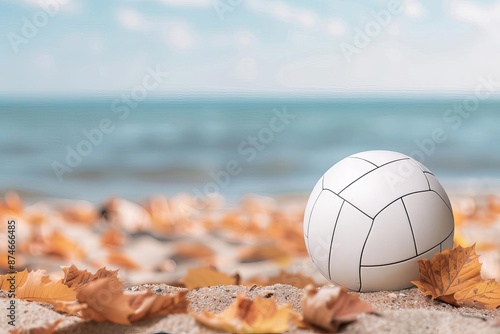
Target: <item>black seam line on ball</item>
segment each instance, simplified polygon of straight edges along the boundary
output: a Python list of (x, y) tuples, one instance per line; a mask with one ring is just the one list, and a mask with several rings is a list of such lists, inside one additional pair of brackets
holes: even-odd
[(358, 272), (360, 285), (358, 292), (362, 290), (362, 271), (362, 267), (361, 265), (365, 247), (368, 239), (369, 237), (374, 224), (374, 219), (372, 219), (372, 222), (366, 238), (363, 245), (360, 256), (359, 265), (359, 274)]
[(332, 249), (335, 232), (339, 218), (341, 214), (345, 201), (343, 201), (340, 208), (337, 216), (332, 234), (329, 251), (328, 264), (328, 275), (331, 281), (331, 259)]
[(429, 174), (435, 176), (432, 172), (428, 171), (426, 171), (422, 170), (423, 173), (425, 174)]
[(413, 240), (415, 249), (415, 254), (418, 255), (418, 251), (417, 249), (415, 237), (410, 218), (405, 204), (403, 198), (401, 198), (401, 201), (406, 214), (412, 235)]
[(441, 244), (453, 234), (454, 230), (453, 228), (451, 232), (445, 239), (444, 239), (433, 247), (424, 252), (421, 253), (416, 256), (399, 261), (395, 262), (377, 265), (361, 265), (359, 266), (363, 268), (380, 267), (387, 266), (401, 263), (406, 262), (420, 256), (424, 255), (429, 252), (431, 251), (439, 245), (441, 250)]
[(354, 183), (356, 182), (365, 176), (371, 173), (376, 170), (381, 168), (389, 164), (393, 164), (392, 163), (404, 160), (408, 160), (411, 158), (402, 158), (392, 161), (388, 162), (377, 167), (373, 169), (362, 175), (353, 181), (340, 191), (339, 194), (341, 193)]
[[(306, 231), (307, 231), (306, 237), (307, 235), (308, 237), (309, 233), (310, 222), (312, 215), (312, 214), (316, 205), (316, 204), (324, 189), (323, 188), (323, 180), (322, 182), (322, 191), (320, 191), (312, 207), (308, 218), (307, 227)], [(325, 177), (322, 177), (322, 181), (324, 178)]]
[(409, 193), (406, 194), (402, 196), (397, 198), (388, 204), (384, 207), (378, 212), (374, 215), (373, 219), (374, 219), (383, 211), (389, 206), (396, 202), (397, 201), (404, 198), (405, 197), (415, 194), (419, 193), (423, 193), (433, 191), (431, 190), (420, 190), (422, 191), (417, 191)]
[(344, 201), (346, 202), (362, 213), (366, 216), (371, 219), (374, 219), (368, 215), (368, 214), (364, 212), (353, 204), (338, 194), (333, 191), (329, 189), (326, 188), (323, 190), (328, 191), (334, 194)]
[(445, 205), (450, 211), (453, 217), (453, 211), (452, 209), (448, 204), (442, 197), (438, 192), (432, 189), (430, 190), (435, 193), (436, 193), (441, 200), (442, 200)]
[(423, 172), (425, 178), (427, 182), (429, 189), (430, 190), (432, 190), (429, 179), (428, 178), (425, 174), (427, 173)]
[(347, 158), (356, 159), (357, 159), (367, 162), (376, 167), (380, 167), (379, 166), (372, 162), (363, 158), (351, 156)]

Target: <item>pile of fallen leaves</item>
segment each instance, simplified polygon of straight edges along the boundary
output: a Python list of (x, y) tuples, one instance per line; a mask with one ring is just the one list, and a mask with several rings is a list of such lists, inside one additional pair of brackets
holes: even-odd
[[(66, 265), (69, 261), (94, 271), (102, 267), (120, 269), (122, 274), (130, 274), (127, 280), (133, 284), (156, 281), (176, 281), (177, 275), (194, 266), (213, 265), (235, 268), (240, 265), (269, 261), (283, 268), (290, 264), (293, 258), (307, 258), (302, 232), (303, 202), (295, 200), (284, 205), (271, 198), (252, 195), (246, 196), (232, 208), (225, 207), (223, 198), (215, 196), (199, 199), (184, 193), (170, 198), (160, 195), (154, 196), (141, 204), (115, 197), (107, 199), (100, 207), (85, 201), (42, 201), (29, 206), (25, 205), (16, 193), (8, 193), (0, 204), (0, 238), (6, 240), (7, 220), (16, 220), (16, 269), (33, 268), (46, 270), (50, 273), (56, 272), (58, 267), (53, 264)], [(8, 271), (7, 250), (2, 243), (0, 247), (0, 274)], [(139, 243), (146, 242), (150, 247), (147, 253)], [(225, 249), (228, 245), (232, 246), (231, 250)]]
[[(302, 232), (303, 200), (283, 204), (266, 197), (246, 196), (232, 208), (225, 207), (222, 197), (212, 197), (201, 200), (183, 194), (170, 198), (155, 196), (141, 204), (118, 198), (110, 198), (100, 207), (84, 201), (41, 202), (27, 207), (15, 193), (8, 193), (0, 204), (0, 238), (6, 240), (7, 220), (16, 220), (16, 273), (0, 277), (0, 290), (9, 290), (11, 276), (15, 275), (16, 298), (50, 304), (59, 312), (89, 320), (127, 325), (153, 317), (181, 313), (189, 314), (200, 323), (212, 328), (229, 332), (282, 333), (292, 325), (302, 328), (318, 327), (329, 332), (336, 332), (341, 324), (354, 321), (360, 313), (373, 313), (372, 307), (342, 288), (326, 286), (317, 290), (318, 278), (287, 270), (296, 258), (307, 259)], [(425, 296), (459, 307), (469, 306), (485, 309), (494, 309), (500, 306), (500, 284), (493, 279), (500, 277), (500, 198), (491, 196), (481, 200), (464, 198), (454, 204), (457, 248), (437, 254), (433, 259), (419, 261), (421, 279), (413, 282)], [(269, 286), (275, 284), (288, 284), (304, 290), (301, 313), (294, 312), (289, 305), (278, 305), (274, 299), (261, 297), (251, 301), (241, 294), (231, 306), (220, 314), (194, 313), (189, 309), (188, 291), (208, 286), (225, 285)], [(165, 296), (156, 295), (152, 291), (132, 292), (125, 289), (124, 279), (132, 285), (149, 282), (163, 282), (187, 289)], [(3, 242), (0, 246), (0, 274), (8, 271), (7, 252)], [(59, 266), (72, 262), (95, 273), (69, 266), (60, 273)], [(488, 263), (486, 272), (480, 265), (476, 248)], [(47, 325), (44, 334), (51, 334), (60, 321)], [(477, 240), (477, 247), (460, 247), (469, 245)], [(482, 279), (482, 268), (487, 275), (490, 279)], [(120, 279), (117, 271), (104, 268), (120, 269)], [(254, 271), (245, 270), (253, 265)], [(233, 274), (227, 274), (216, 267)]]
[(465, 248), (459, 246), (451, 250), (448, 249), (434, 256), (431, 260), (423, 259), (419, 261), (420, 280), (412, 282), (423, 294), (458, 307), (465, 306), (489, 309), (495, 309), (500, 307), (500, 283), (492, 279), (486, 280), (481, 277), (481, 264), (473, 246)]
[[(15, 294), (18, 299), (52, 304), (57, 311), (89, 320), (127, 325), (149, 318), (174, 314), (189, 313), (200, 323), (213, 329), (236, 333), (282, 333), (288, 330), (291, 322), (301, 328), (319, 327), (331, 331), (336, 331), (341, 324), (348, 323), (356, 320), (359, 314), (375, 312), (371, 306), (360, 300), (358, 296), (350, 294), (342, 287), (325, 287), (319, 290), (312, 285), (307, 285), (302, 301), (302, 314), (293, 311), (288, 304), (278, 306), (273, 298), (258, 297), (254, 300), (245, 299), (245, 295), (237, 296), (235, 302), (223, 312), (216, 315), (206, 311), (200, 314), (188, 310), (187, 289), (166, 295), (156, 295), (150, 289), (139, 292), (125, 291), (116, 271), (112, 271), (102, 268), (93, 274), (85, 270), (80, 270), (73, 265), (63, 269), (64, 279), (53, 281), (41, 271), (25, 271), (0, 276), (0, 289), (8, 291), (15, 281)], [(211, 269), (200, 270), (196, 273), (190, 272), (184, 280), (188, 286), (200, 287), (218, 283), (236, 284), (229, 276)], [(61, 320), (44, 326), (43, 334), (51, 334)], [(198, 274), (206, 274), (209, 281), (192, 284)], [(21, 333), (22, 329), (12, 329), (10, 333)]]

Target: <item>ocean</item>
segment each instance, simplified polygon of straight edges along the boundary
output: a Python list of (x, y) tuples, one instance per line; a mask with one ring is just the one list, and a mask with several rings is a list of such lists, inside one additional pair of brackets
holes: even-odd
[(140, 201), (158, 193), (169, 196), (183, 192), (197, 195), (218, 191), (231, 202), (248, 193), (275, 196), (286, 194), (307, 194), (325, 171), (342, 158), (360, 151), (377, 149), (394, 150), (413, 156), (426, 165), (442, 182), (445, 188), (455, 191), (476, 189), (487, 190), (500, 187), (500, 100), (485, 100), (476, 105), (468, 105), (460, 98), (415, 98), (367, 96), (338, 98), (254, 98), (244, 97), (152, 99), (136, 104), (105, 98), (46, 99), (26, 98), (0, 99), (0, 195), (10, 190), (16, 191), (29, 203), (45, 198), (81, 199), (97, 203), (112, 195)]

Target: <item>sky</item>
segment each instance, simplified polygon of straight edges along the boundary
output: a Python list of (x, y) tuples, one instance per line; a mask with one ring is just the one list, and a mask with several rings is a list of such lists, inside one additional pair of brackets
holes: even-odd
[(500, 51), (500, 1), (427, 1), (407, 0), (375, 1), (213, 0), (0, 0), (0, 95), (19, 94), (53, 94), (57, 95), (96, 94), (129, 91), (151, 79), (152, 72), (162, 72), (161, 80), (148, 88), (160, 94), (183, 93), (305, 93), (412, 92), (437, 93), (475, 90), (481, 77), (500, 81), (500, 66), (498, 62)]

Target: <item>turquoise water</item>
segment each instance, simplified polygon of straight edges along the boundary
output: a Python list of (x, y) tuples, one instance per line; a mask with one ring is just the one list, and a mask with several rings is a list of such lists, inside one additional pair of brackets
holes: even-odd
[[(14, 189), (31, 201), (44, 197), (75, 198), (98, 202), (110, 195), (117, 195), (136, 200), (144, 199), (154, 193), (170, 195), (181, 192), (202, 194), (216, 190), (234, 199), (248, 192), (269, 195), (309, 192), (316, 181), (331, 165), (346, 156), (359, 151), (374, 149), (396, 150), (416, 157), (435, 173), (445, 186), (454, 187), (473, 184), (486, 187), (500, 184), (500, 101), (482, 101), (475, 111), (460, 114), (453, 111), (453, 105), (463, 103), (458, 99), (360, 98), (338, 99), (180, 99), (169, 101), (156, 99), (129, 106), (106, 99), (40, 100), (0, 99), (0, 193)], [(276, 113), (283, 114), (285, 109), (290, 116), (287, 121), (277, 118)], [(92, 143), (85, 134), (94, 134)]]

